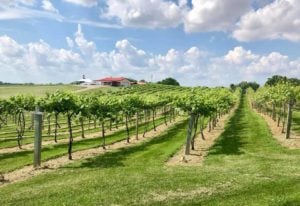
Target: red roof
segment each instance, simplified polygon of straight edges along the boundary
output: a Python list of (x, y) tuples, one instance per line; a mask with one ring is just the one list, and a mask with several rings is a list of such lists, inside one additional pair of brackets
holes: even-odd
[(120, 82), (118, 81), (126, 80), (126, 78), (122, 77), (108, 77), (104, 78), (97, 81), (106, 82), (110, 82), (115, 81)]

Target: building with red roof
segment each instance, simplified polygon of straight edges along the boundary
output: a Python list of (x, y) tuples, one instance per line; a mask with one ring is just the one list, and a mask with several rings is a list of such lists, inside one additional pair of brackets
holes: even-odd
[(101, 85), (106, 86), (130, 86), (131, 84), (129, 80), (123, 77), (107, 77), (103, 78), (95, 81), (101, 82)]

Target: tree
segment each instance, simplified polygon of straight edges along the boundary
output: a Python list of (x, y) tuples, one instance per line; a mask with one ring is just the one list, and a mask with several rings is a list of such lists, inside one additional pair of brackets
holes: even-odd
[(237, 86), (234, 84), (230, 84), (230, 88), (232, 91), (236, 91), (235, 90)]
[(241, 82), (240, 83), (236, 85), (234, 84), (230, 84), (230, 88), (232, 91), (236, 91), (234, 90), (238, 87), (240, 87), (244, 93), (248, 88), (252, 88), (255, 92), (260, 86), (258, 83), (254, 82), (251, 82), (243, 81)]
[(254, 82), (248, 82), (248, 88), (252, 88), (255, 92), (260, 86), (258, 83)]
[(282, 82), (283, 83), (287, 82), (288, 80), (289, 79), (285, 76), (275, 75), (267, 79), (266, 84), (265, 82), (265, 86), (275, 86), (277, 84)]
[(273, 76), (266, 81), (265, 86), (274, 86), (278, 84), (279, 83), (285, 83), (289, 82), (291, 85), (296, 86), (300, 86), (300, 79), (294, 78), (289, 78), (285, 76), (275, 75)]
[(161, 81), (157, 82), (159, 84), (169, 85), (180, 86), (179, 82), (175, 79), (170, 77), (167, 78)]
[(289, 80), (292, 85), (296, 86), (300, 86), (300, 79), (294, 78), (290, 78)]

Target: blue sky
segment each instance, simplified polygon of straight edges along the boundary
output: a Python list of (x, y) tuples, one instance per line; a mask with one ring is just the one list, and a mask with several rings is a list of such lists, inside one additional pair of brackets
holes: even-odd
[(81, 78), (83, 74), (92, 79), (98, 79), (105, 76), (120, 76), (157, 81), (163, 78), (171, 76), (179, 80), (182, 85), (206, 85), (210, 86), (227, 85), (245, 80), (263, 83), (267, 77), (277, 74), (300, 78), (300, 11), (300, 2), (296, 0), (188, 0), (126, 0), (1, 0), (0, 9), (0, 81), (11, 82), (33, 82), (37, 83), (58, 82), (70, 82)]

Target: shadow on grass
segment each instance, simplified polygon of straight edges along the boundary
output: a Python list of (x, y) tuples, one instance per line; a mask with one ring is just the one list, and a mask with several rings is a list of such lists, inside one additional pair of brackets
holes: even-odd
[(246, 134), (247, 124), (243, 118), (245, 117), (245, 108), (247, 103), (243, 95), (240, 101), (241, 101), (233, 116), (230, 119), (226, 126), (224, 131), (217, 140), (216, 142), (210, 150), (208, 154), (209, 155), (217, 155), (221, 154), (230, 155), (239, 155), (245, 153), (240, 150), (240, 148), (246, 143), (242, 141), (244, 135)]
[(31, 154), (33, 154), (33, 151), (24, 150), (20, 149), (21, 151), (22, 152), (7, 153), (0, 154), (0, 160), (4, 160), (12, 158), (16, 158), (21, 156), (25, 156)]
[[(0, 167), (5, 164), (8, 164), (8, 162), (19, 162), (21, 166), (22, 165), (24, 166), (30, 164), (33, 158), (33, 150), (31, 149), (20, 149), (20, 151), (10, 153), (6, 153), (0, 154)], [(52, 145), (46, 146), (42, 148), (42, 161), (44, 161), (58, 157), (67, 154), (68, 143), (60, 143)], [(93, 138), (89, 139), (81, 139), (75, 142), (73, 142), (73, 152), (79, 151), (80, 150), (92, 148), (96, 147), (100, 147), (101, 144), (102, 146), (102, 139), (100, 138)], [(120, 141), (118, 139), (123, 137), (124, 132), (120, 131), (117, 132), (106, 137), (106, 139), (109, 143), (111, 141), (110, 139), (114, 138), (113, 142), (118, 141)]]
[(294, 112), (293, 115), (292, 126), (292, 130), (295, 131), (296, 134), (299, 135), (300, 135), (300, 111), (296, 111), (298, 112)]
[[(0, 172), (6, 172), (14, 170), (30, 164), (32, 163), (33, 155), (33, 150), (22, 150), (17, 152), (0, 154)], [(67, 154), (68, 143), (60, 143), (58, 144), (50, 145), (42, 148), (42, 162), (62, 156)], [(102, 144), (102, 139), (100, 136), (99, 138), (83, 139), (73, 142), (73, 152), (87, 149), (100, 147)], [(106, 136), (106, 143), (109, 144), (120, 141), (124, 140), (124, 130), (120, 130)], [(161, 125), (164, 119), (160, 118), (156, 120), (157, 125)], [(133, 132), (135, 127), (130, 127), (130, 132)], [(149, 126), (148, 131), (149, 131), (153, 128)]]
[[(164, 158), (166, 154), (163, 147), (168, 146), (166, 145), (162, 146), (165, 143), (169, 141), (177, 135), (183, 130), (186, 131), (186, 121), (185, 121), (177, 125), (171, 127), (168, 131), (157, 137), (149, 141), (136, 146), (126, 148), (122, 148), (113, 152), (108, 152), (102, 155), (95, 157), (90, 158), (85, 161), (79, 166), (70, 164), (64, 168), (107, 168), (120, 167), (124, 167), (127, 165), (123, 162), (131, 158), (134, 163), (129, 165), (131, 166), (134, 164), (144, 165), (149, 165), (152, 161), (164, 163), (164, 159), (160, 157), (162, 156)], [(134, 160), (132, 156), (129, 156), (141, 152), (145, 152)], [(149, 148), (149, 147), (158, 145), (157, 146), (161, 145), (161, 146), (162, 147)], [(147, 153), (151, 153), (151, 155), (147, 155)]]

